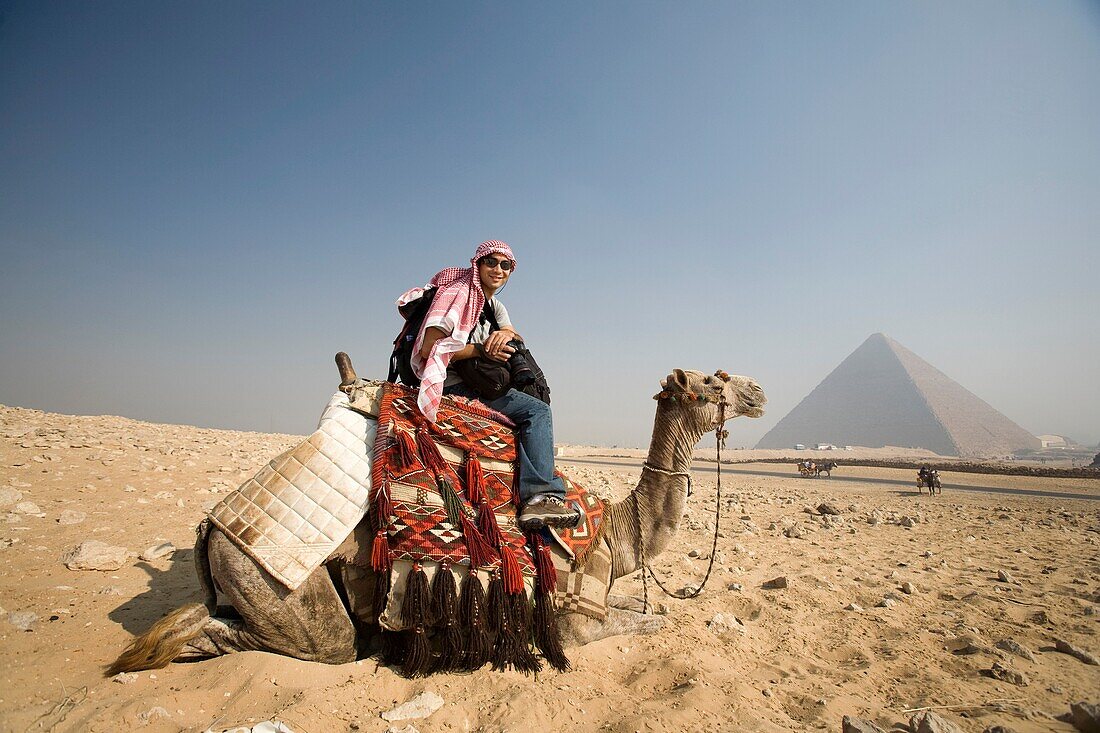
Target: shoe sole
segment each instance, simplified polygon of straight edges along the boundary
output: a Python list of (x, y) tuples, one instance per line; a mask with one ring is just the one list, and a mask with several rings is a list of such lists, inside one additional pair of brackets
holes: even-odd
[(519, 525), (522, 530), (527, 531), (533, 531), (542, 529), (544, 527), (550, 527), (556, 529), (568, 529), (576, 527), (579, 522), (579, 517), (574, 518), (562, 517), (547, 518), (539, 517), (532, 517), (522, 521)]

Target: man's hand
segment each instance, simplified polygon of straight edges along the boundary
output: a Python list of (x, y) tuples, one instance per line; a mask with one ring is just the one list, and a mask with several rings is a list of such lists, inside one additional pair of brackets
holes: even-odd
[(514, 332), (503, 330), (492, 332), (482, 345), (482, 351), (485, 357), (491, 360), (499, 362), (506, 362), (516, 350), (507, 343), (515, 337)]

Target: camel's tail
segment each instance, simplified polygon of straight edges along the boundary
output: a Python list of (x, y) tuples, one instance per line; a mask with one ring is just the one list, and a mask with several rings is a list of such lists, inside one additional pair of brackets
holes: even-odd
[(118, 673), (160, 668), (165, 666), (176, 658), (186, 643), (200, 634), (210, 615), (205, 605), (198, 603), (192, 603), (175, 610), (154, 624), (148, 631), (134, 639), (110, 667), (106, 671), (106, 676), (112, 676)]
[(190, 603), (172, 612), (160, 620), (147, 631), (133, 640), (111, 666), (105, 671), (108, 677), (119, 673), (164, 667), (176, 658), (186, 643), (200, 634), (203, 627), (213, 612), (216, 604), (216, 597), (207, 554), (207, 540), (209, 532), (209, 520), (205, 520), (198, 526), (195, 550), (195, 562), (201, 586), (204, 592), (204, 603)]

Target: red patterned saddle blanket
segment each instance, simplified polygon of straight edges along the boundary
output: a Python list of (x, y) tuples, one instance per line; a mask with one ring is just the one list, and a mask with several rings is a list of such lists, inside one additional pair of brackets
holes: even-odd
[[(376, 571), (387, 571), (395, 559), (459, 564), (501, 573), (510, 592), (517, 592), (523, 576), (532, 577), (537, 573), (531, 544), (516, 523), (518, 500), (515, 477), (516, 441), (509, 419), (478, 402), (447, 397), (442, 401), (435, 424), (424, 419), (416, 404), (416, 392), (397, 384), (386, 384), (382, 393), (372, 469), (371, 523), (375, 534), (370, 562)], [(557, 531), (554, 538), (579, 563), (583, 563), (588, 551), (601, 534), (605, 519), (605, 504), (582, 487), (564, 477), (568, 499), (584, 517), (575, 529)]]
[[(542, 666), (530, 649), (531, 639), (554, 669), (567, 670), (570, 664), (562, 649), (555, 607), (559, 578), (547, 537), (541, 532), (525, 536), (516, 523), (516, 439), (507, 420), (479, 403), (444, 398), (435, 423), (427, 422), (416, 405), (416, 392), (388, 383), (382, 390), (371, 475), (370, 528), (374, 535), (369, 560), (378, 577), (374, 611), (382, 628), (383, 656), (412, 677), (443, 669), (474, 670), (491, 661), (494, 669), (514, 668), (529, 674)], [(577, 558), (593, 546), (603, 525), (603, 504), (569, 481), (580, 508), (594, 508), (583, 524), (559, 540)]]

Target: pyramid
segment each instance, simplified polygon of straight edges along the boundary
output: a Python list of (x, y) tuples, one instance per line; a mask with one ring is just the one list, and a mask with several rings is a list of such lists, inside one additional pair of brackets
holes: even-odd
[(837, 445), (921, 447), (939, 454), (966, 457), (1006, 456), (1019, 449), (1041, 447), (1038, 439), (912, 352), (884, 334), (876, 332), (867, 339), (759, 441), (756, 448), (790, 448), (799, 443), (809, 446), (825, 442)]

